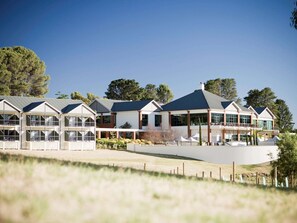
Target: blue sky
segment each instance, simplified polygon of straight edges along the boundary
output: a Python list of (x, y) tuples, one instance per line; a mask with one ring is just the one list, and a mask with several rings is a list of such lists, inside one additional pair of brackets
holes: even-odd
[(21, 0), (0, 0), (0, 47), (21, 45), (33, 50), (47, 64), (47, 72), (51, 77), (47, 97), (54, 97), (57, 91), (67, 94), (77, 90), (83, 94), (90, 92), (103, 97), (110, 81), (121, 78), (134, 79), (144, 87), (147, 83), (157, 84), (167, 83), (177, 98), (189, 93), (198, 88), (201, 81), (218, 78), (232, 78), (236, 80), (239, 97), (244, 98), (250, 89), (262, 89), (269, 86), (279, 98), (285, 100), (294, 116), (294, 122), (297, 123), (297, 31), (290, 26), (290, 18), (295, 0), (240, 0), (232, 1), (148, 0), (117, 0), (96, 1), (58, 0), (29, 1)]

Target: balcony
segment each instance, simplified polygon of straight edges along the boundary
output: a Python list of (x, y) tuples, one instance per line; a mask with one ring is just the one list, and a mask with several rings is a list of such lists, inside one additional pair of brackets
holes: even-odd
[(0, 119), (0, 125), (12, 126), (19, 125), (20, 125), (20, 121), (18, 120), (10, 120)]
[(58, 121), (53, 121), (37, 120), (30, 120), (27, 122), (27, 126), (59, 126), (59, 121), (57, 120)]

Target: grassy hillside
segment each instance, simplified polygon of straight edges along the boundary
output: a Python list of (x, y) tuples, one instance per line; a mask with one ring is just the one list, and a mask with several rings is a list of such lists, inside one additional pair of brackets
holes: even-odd
[[(223, 176), (228, 179), (231, 173), (232, 175), (232, 164), (230, 163), (229, 165), (208, 163), (203, 161), (192, 160), (173, 156), (160, 156), (160, 157), (149, 154), (140, 154), (124, 151), (106, 150), (86, 151), (82, 152), (78, 151), (30, 151), (18, 150), (20, 151), (7, 150), (6, 152), (13, 154), (20, 154), (28, 156), (52, 158), (63, 160), (77, 161), (97, 164), (131, 168), (138, 169), (143, 169), (145, 162), (147, 170), (168, 173), (173, 170), (179, 168), (179, 174), (181, 171), (183, 162), (185, 166), (185, 175), (190, 176), (194, 176), (197, 174), (201, 177), (203, 170), (205, 173), (205, 177), (209, 177), (211, 170), (213, 178), (219, 178), (219, 169), (221, 166)], [(236, 173), (240, 174), (247, 173), (270, 173), (271, 167), (269, 164), (263, 164), (259, 165), (236, 165)]]
[(293, 191), (287, 191), (259, 188), (221, 182), (201, 181), (194, 179), (171, 176), (164, 174), (150, 173), (121, 168), (114, 168), (101, 165), (47, 159), (43, 158), (28, 158), (21, 155), (12, 155), (0, 153), (0, 222), (131, 222), (272, 222), (296, 222), (297, 216), (297, 193)]

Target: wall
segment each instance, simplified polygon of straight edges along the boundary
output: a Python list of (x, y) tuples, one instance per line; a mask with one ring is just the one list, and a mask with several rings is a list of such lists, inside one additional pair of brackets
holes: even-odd
[(174, 155), (192, 158), (212, 163), (223, 164), (232, 164), (233, 160), (237, 165), (243, 165), (258, 164), (271, 161), (270, 157), (267, 155), (271, 152), (275, 160), (277, 156), (277, 146), (239, 146), (190, 146), (191, 145), (183, 146), (168, 145), (166, 146), (159, 145), (149, 146), (143, 146), (135, 144), (128, 144), (128, 151), (157, 154)]
[(116, 125), (119, 129), (119, 127), (127, 122), (130, 124), (132, 129), (137, 129), (139, 128), (139, 124), (138, 121), (139, 115), (138, 111), (125, 111), (123, 112), (117, 112), (116, 119)]

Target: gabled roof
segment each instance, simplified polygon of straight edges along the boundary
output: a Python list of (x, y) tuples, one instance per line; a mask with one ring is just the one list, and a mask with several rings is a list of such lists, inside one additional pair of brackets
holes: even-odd
[(119, 102), (126, 102), (122, 100), (115, 100), (103, 98), (98, 98), (91, 102), (89, 106), (98, 113), (107, 113), (111, 112), (112, 106), (113, 108), (114, 103)]
[(42, 101), (38, 101), (40, 102), (32, 102), (32, 103), (28, 105), (23, 108), (23, 111), (26, 112), (30, 111), (42, 104), (46, 102)]
[[(65, 99), (45, 98), (26, 97), (16, 96), (0, 96), (0, 100), (3, 99), (4, 99), (16, 107), (23, 111), (27, 109), (32, 109), (32, 107), (37, 106), (44, 102), (49, 103), (47, 104), (59, 111), (61, 111), (70, 104), (80, 104), (84, 103), (80, 100)], [(30, 106), (28, 105), (33, 104)]]
[(261, 113), (262, 113), (266, 110), (273, 118), (277, 118), (276, 117), (271, 110), (267, 107), (258, 107), (253, 109), (258, 113), (256, 114), (261, 115)]
[(257, 112), (257, 114), (261, 115), (260, 114), (265, 110), (266, 110), (267, 107), (257, 107), (253, 109)]
[(193, 92), (185, 96), (171, 102), (162, 106), (163, 110), (165, 111), (184, 110), (205, 109), (223, 109), (227, 108), (230, 104), (234, 103), (236, 104), (238, 108), (242, 109), (243, 108), (239, 106), (233, 101), (228, 100), (214, 94), (205, 90), (196, 90)]
[(0, 102), (4, 101), (3, 102), (3, 103), (7, 103), (8, 104), (16, 110), (20, 112), (21, 112), (21, 109), (17, 107), (5, 99), (2, 98), (1, 100), (0, 98)]
[(147, 105), (152, 102), (153, 103), (160, 109), (163, 109), (153, 100), (143, 100), (141, 101), (134, 101), (116, 102), (114, 103), (111, 110), (114, 112), (125, 111), (137, 111), (141, 110)]
[(68, 105), (64, 108), (62, 110), (63, 113), (68, 113), (74, 109), (80, 106), (82, 103), (79, 103), (75, 104), (70, 104)]

